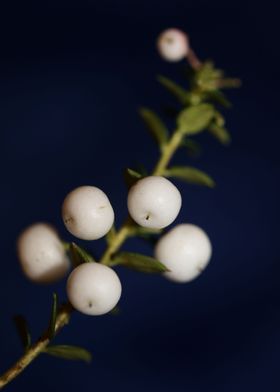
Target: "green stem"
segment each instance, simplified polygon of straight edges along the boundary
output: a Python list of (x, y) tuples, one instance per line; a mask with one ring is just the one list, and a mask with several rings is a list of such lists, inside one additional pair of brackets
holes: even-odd
[(175, 131), (168, 142), (163, 149), (161, 157), (155, 167), (153, 171), (153, 175), (159, 175), (157, 176), (163, 175), (169, 164), (169, 163), (180, 144), (183, 136), (181, 132), (177, 131)]
[[(8, 370), (0, 377), (0, 389), (4, 388), (7, 384), (17, 377), (31, 362), (43, 352), (50, 342), (49, 333), (47, 329), (38, 341), (32, 345), (24, 355)], [(66, 325), (68, 324), (72, 310), (72, 307), (69, 303), (63, 306), (62, 306), (58, 313), (56, 321), (55, 330), (55, 335)]]
[[(14, 379), (38, 356), (43, 352), (50, 342), (48, 331), (46, 331), (38, 341), (33, 345), (28, 350), (15, 364), (0, 377), (0, 389), (1, 389)], [(112, 255), (117, 252), (129, 236), (133, 234), (137, 226), (130, 217), (129, 217), (116, 233), (114, 237), (101, 258), (99, 262), (105, 265), (110, 265)], [(166, 168), (181, 142), (183, 136), (177, 131), (175, 131), (168, 142), (162, 150), (161, 156), (152, 173), (152, 175), (163, 175)], [(69, 322), (72, 309), (71, 305), (69, 303), (59, 310), (55, 328), (55, 335)]]
[(100, 263), (105, 265), (109, 265), (112, 256), (122, 245), (126, 240), (131, 233), (132, 231), (133, 226), (135, 225), (131, 218), (128, 218), (118, 231), (116, 233), (114, 238), (111, 243), (107, 248), (100, 260)]

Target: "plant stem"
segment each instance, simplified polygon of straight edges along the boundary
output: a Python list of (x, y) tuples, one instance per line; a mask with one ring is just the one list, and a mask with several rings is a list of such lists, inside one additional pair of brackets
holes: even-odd
[[(0, 389), (1, 389), (18, 376), (37, 356), (43, 352), (50, 342), (49, 333), (47, 329), (42, 335), (37, 342), (33, 344), (23, 356), (8, 370), (0, 377)], [(71, 313), (73, 309), (71, 305), (67, 303), (59, 310), (56, 321), (55, 330), (55, 335), (69, 322)]]
[[(14, 379), (38, 356), (43, 352), (50, 342), (51, 340), (49, 336), (48, 330), (46, 330), (38, 341), (30, 347), (26, 353), (8, 370), (0, 377), (0, 389), (1, 389)], [(137, 226), (129, 216), (124, 223), (116, 233), (113, 239), (107, 248), (99, 262), (105, 265), (110, 265), (112, 255), (119, 250), (128, 237), (133, 233), (133, 229)], [(165, 170), (174, 154), (181, 142), (182, 136), (180, 132), (175, 131), (163, 149), (160, 158), (151, 175), (163, 175)], [(69, 322), (71, 313), (73, 309), (69, 302), (62, 307), (58, 313), (55, 328), (55, 336)]]
[(183, 135), (179, 131), (175, 131), (171, 137), (169, 141), (163, 149), (163, 151), (161, 157), (155, 167), (153, 171), (153, 175), (157, 175), (159, 176), (164, 174), (164, 172), (168, 165), (171, 159), (178, 148), (182, 140)]
[(112, 256), (122, 245), (130, 234), (131, 233), (131, 229), (134, 225), (134, 223), (131, 219), (130, 217), (129, 217), (116, 233), (114, 238), (110, 245), (107, 248), (100, 260), (100, 263), (105, 265), (109, 265), (110, 264), (110, 260)]

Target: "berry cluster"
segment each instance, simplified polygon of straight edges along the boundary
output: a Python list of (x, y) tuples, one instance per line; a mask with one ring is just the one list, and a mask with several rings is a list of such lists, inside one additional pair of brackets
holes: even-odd
[[(211, 244), (206, 234), (196, 226), (188, 224), (183, 224), (175, 227), (160, 238), (155, 248), (155, 257), (169, 270), (163, 274), (166, 278), (178, 282), (187, 282), (198, 276), (208, 263), (211, 255)], [(42, 222), (28, 227), (20, 236), (18, 242), (19, 259), (24, 272), (29, 279), (39, 283), (49, 283), (58, 280), (68, 272), (70, 264), (63, 246), (58, 235), (52, 227)], [(175, 185), (167, 179), (161, 176), (148, 176), (138, 181), (129, 189), (127, 202), (129, 214), (139, 226), (154, 229), (162, 229), (168, 226), (176, 219), (181, 207), (181, 194)], [(67, 292), (69, 301), (80, 312), (91, 315), (99, 315), (111, 311), (119, 301), (121, 294), (121, 282), (113, 269), (100, 263), (92, 262), (79, 265), (71, 273), (67, 282)], [(96, 240), (106, 235), (112, 228), (114, 221), (114, 211), (108, 198), (104, 192), (97, 187), (89, 186), (82, 186), (71, 191), (66, 197), (62, 206), (62, 217), (67, 230), (77, 238), (85, 240)]]
[[(27, 278), (37, 283), (45, 284), (54, 282), (62, 278), (72, 269), (67, 281), (68, 303), (60, 303), (54, 292), (49, 325), (37, 341), (33, 341), (24, 317), (17, 318), (16, 322), (24, 349), (24, 355), (0, 377), (0, 389), (20, 374), (39, 354), (44, 353), (68, 359), (90, 360), (91, 356), (86, 349), (75, 346), (51, 344), (54, 338), (64, 326), (68, 324), (73, 308), (87, 315), (100, 315), (110, 312), (117, 304), (121, 296), (122, 288), (120, 280), (113, 267), (119, 265), (147, 273), (158, 273), (171, 281), (181, 283), (188, 282), (198, 277), (208, 264), (212, 253), (211, 243), (206, 233), (198, 226), (188, 223), (179, 224), (168, 231), (167, 227), (175, 221), (181, 209), (182, 199), (179, 190), (168, 178), (174, 178), (188, 183), (206, 186), (212, 188), (215, 184), (214, 180), (206, 173), (192, 166), (172, 166), (171, 161), (178, 149), (185, 149), (189, 155), (196, 155), (200, 150), (200, 145), (191, 137), (202, 132), (207, 132), (225, 146), (230, 142), (231, 136), (225, 125), (225, 119), (221, 109), (230, 107), (230, 103), (222, 90), (226, 88), (240, 87), (240, 80), (226, 77), (223, 71), (215, 67), (212, 61), (201, 62), (192, 49), (187, 35), (180, 30), (172, 28), (165, 31), (158, 37), (157, 48), (161, 56), (166, 60), (172, 62), (186, 60), (189, 65), (186, 75), (189, 88), (163, 76), (158, 76), (158, 81), (176, 100), (178, 105), (170, 108), (167, 114), (175, 121), (175, 129), (171, 132), (160, 115), (148, 108), (141, 108), (140, 115), (147, 128), (157, 143), (160, 153), (159, 160), (149, 176), (144, 168), (138, 172), (130, 168), (126, 170), (125, 178), (129, 188), (127, 202), (129, 217), (117, 231), (114, 226), (115, 214), (107, 195), (99, 188), (92, 186), (81, 186), (68, 193), (62, 204), (62, 218), (66, 228), (76, 238), (88, 241), (97, 240), (105, 236), (107, 247), (98, 263), (89, 253), (74, 242), (68, 243), (62, 241), (54, 228), (47, 223), (36, 223), (24, 230), (18, 238), (18, 255), (22, 270)], [(139, 237), (152, 242), (154, 246), (154, 257), (122, 251), (122, 246), (128, 238), (133, 236)]]
[[(207, 265), (211, 256), (211, 244), (205, 232), (197, 226), (189, 224), (182, 224), (175, 227), (161, 237), (155, 248), (155, 257), (165, 268), (164, 277), (176, 282), (187, 282), (197, 277)], [(26, 276), (31, 280), (38, 283), (50, 283), (58, 280), (67, 274), (71, 264), (64, 246), (54, 228), (44, 223), (37, 223), (25, 229), (18, 239), (18, 254), (22, 269)], [(152, 175), (139, 179), (128, 191), (127, 205), (130, 216), (136, 224), (143, 228), (156, 229), (163, 229), (170, 225), (177, 217), (181, 208), (182, 200), (180, 192), (174, 184), (162, 175)], [(106, 265), (92, 261), (75, 267), (68, 278), (67, 285), (67, 292), (68, 298), (73, 307), (83, 313), (91, 315), (100, 315), (111, 311), (119, 301), (122, 289), (120, 281), (114, 270)], [(113, 226), (115, 217), (113, 208), (106, 194), (99, 188), (92, 186), (81, 186), (70, 192), (66, 197), (62, 205), (62, 219), (68, 231), (77, 238), (88, 241), (100, 239), (109, 233)], [(179, 30), (172, 28), (161, 33), (157, 41), (157, 47), (160, 54), (165, 60), (173, 62), (187, 58), (191, 51), (187, 35)]]

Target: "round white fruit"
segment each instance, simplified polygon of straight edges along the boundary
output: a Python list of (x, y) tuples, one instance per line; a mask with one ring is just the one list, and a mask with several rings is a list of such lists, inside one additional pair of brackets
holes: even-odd
[(212, 252), (212, 248), (211, 243), (206, 233), (198, 226), (191, 224), (181, 224), (176, 226), (163, 236), (158, 242), (155, 248), (155, 257), (169, 269), (169, 271), (164, 273), (164, 276), (172, 281), (184, 283), (192, 280), (199, 276), (206, 267), (210, 260)]
[(76, 237), (85, 240), (96, 240), (106, 235), (113, 225), (114, 219), (114, 211), (108, 198), (104, 192), (98, 188), (93, 186), (82, 186), (75, 189), (68, 194), (65, 199), (62, 206), (62, 217), (67, 230)]
[(180, 30), (174, 28), (170, 28), (162, 32), (159, 36), (157, 42), (157, 47), (160, 54), (164, 59), (168, 61), (173, 62), (179, 61), (186, 57), (189, 51), (189, 42), (188, 38), (186, 34)]
[(45, 223), (38, 223), (30, 226), (23, 231), (19, 237), (17, 243), (18, 256), (24, 274), (31, 280), (38, 283), (51, 283), (58, 280), (64, 276), (69, 269), (70, 265), (69, 259), (67, 257), (62, 243), (53, 227)]
[(102, 315), (112, 310), (117, 304), (120, 298), (122, 289), (120, 281), (114, 270), (104, 265), (93, 262), (81, 264), (73, 270), (68, 279), (67, 284), (67, 294), (70, 302), (76, 310), (88, 315)]
[(182, 201), (180, 192), (170, 181), (163, 177), (159, 176), (150, 176), (139, 180), (130, 190), (128, 196), (128, 209), (131, 216), (140, 226), (156, 229), (161, 229), (171, 224), (176, 218), (181, 208)]

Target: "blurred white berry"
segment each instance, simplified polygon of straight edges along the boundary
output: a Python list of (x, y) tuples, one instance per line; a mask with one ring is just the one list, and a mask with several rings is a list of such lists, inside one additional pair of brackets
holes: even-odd
[(118, 302), (120, 298), (122, 289), (120, 281), (114, 270), (104, 265), (93, 262), (81, 264), (73, 270), (68, 279), (67, 284), (67, 291), (68, 299), (75, 309), (85, 314), (92, 315), (102, 315), (112, 310)]
[(85, 240), (96, 240), (106, 235), (113, 225), (114, 219), (114, 211), (108, 198), (104, 192), (98, 188), (93, 186), (82, 186), (75, 189), (68, 194), (65, 199), (62, 206), (62, 217), (67, 230), (76, 237)]
[(129, 191), (128, 196), (128, 209), (131, 216), (140, 226), (156, 229), (161, 229), (171, 224), (176, 218), (180, 210), (182, 202), (181, 195), (179, 191), (170, 181), (163, 177), (159, 176), (150, 176), (139, 180)]
[(53, 227), (45, 223), (36, 223), (25, 229), (20, 235), (17, 242), (18, 257), (24, 274), (31, 280), (38, 283), (51, 283), (58, 280), (64, 276), (69, 269), (70, 265), (69, 259), (67, 257), (62, 243)]
[(188, 37), (185, 33), (178, 29), (173, 28), (169, 28), (160, 34), (157, 40), (157, 47), (160, 54), (164, 59), (168, 61), (173, 62), (179, 61), (186, 57), (189, 51), (189, 42)]
[(171, 271), (164, 273), (164, 276), (172, 281), (184, 283), (192, 280), (199, 276), (206, 267), (210, 260), (212, 252), (212, 247), (208, 236), (202, 229), (195, 225), (191, 224), (181, 224), (176, 226), (160, 238), (155, 248), (155, 257)]

